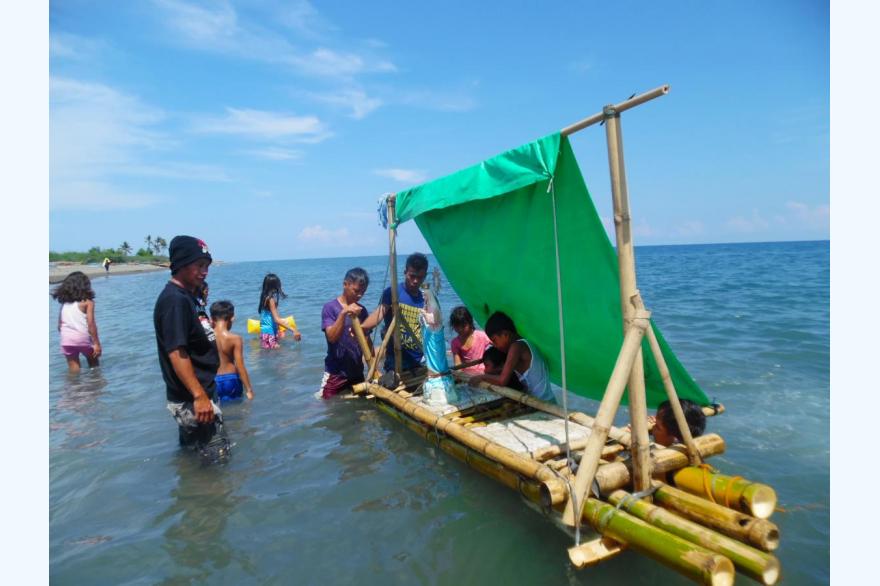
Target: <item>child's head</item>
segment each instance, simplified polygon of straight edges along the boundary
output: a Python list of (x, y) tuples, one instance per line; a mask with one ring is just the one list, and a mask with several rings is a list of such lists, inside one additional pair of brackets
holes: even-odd
[(258, 311), (261, 311), (267, 308), (267, 302), (269, 298), (275, 298), (277, 303), (278, 299), (287, 297), (283, 290), (280, 278), (275, 273), (269, 273), (264, 277)]
[(207, 281), (204, 281), (197, 289), (196, 295), (198, 298), (202, 306), (207, 305), (209, 290), (209, 286)]
[(474, 330), (474, 323), (472, 315), (465, 306), (458, 306), (453, 309), (450, 315), (450, 325), (457, 334), (461, 337), (468, 337)]
[[(656, 442), (665, 446), (681, 441), (681, 432), (674, 415), (670, 402), (665, 401), (658, 406), (655, 425), (652, 431)], [(692, 401), (685, 399), (680, 399), (680, 403), (692, 437), (699, 437), (705, 429), (706, 418), (700, 406)]]
[(511, 318), (503, 312), (497, 311), (488, 318), (485, 327), (485, 332), (492, 342), (493, 345), (503, 352), (507, 352), (511, 344), (519, 338), (515, 325)]
[(483, 362), (486, 372), (493, 372), (502, 368), (506, 360), (506, 354), (494, 346), (488, 346), (485, 350), (483, 356)]
[(369, 277), (366, 271), (358, 266), (347, 271), (344, 277), (343, 286), (344, 294), (347, 299), (357, 302), (365, 293), (369, 284)]
[(210, 307), (210, 314), (213, 322), (224, 321), (227, 325), (227, 327), (231, 326), (234, 320), (234, 305), (229, 300), (222, 300), (213, 303)]
[(52, 297), (60, 303), (70, 303), (94, 299), (95, 294), (91, 286), (90, 279), (82, 271), (74, 271), (67, 276), (51, 293)]

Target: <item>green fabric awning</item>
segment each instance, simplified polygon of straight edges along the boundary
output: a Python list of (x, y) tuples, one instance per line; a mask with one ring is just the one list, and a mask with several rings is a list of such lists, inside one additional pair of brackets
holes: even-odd
[[(493, 311), (503, 311), (512, 317), (520, 334), (536, 346), (547, 361), (553, 382), (561, 385), (561, 365), (551, 181), (556, 194), (564, 322), (568, 391), (600, 401), (622, 344), (623, 334), (616, 254), (597, 213), (567, 138), (557, 132), (442, 178), (397, 194), (396, 207), (398, 222), (414, 219), (455, 291), (481, 325)], [(679, 396), (707, 405), (710, 401), (677, 359), (656, 326), (652, 323)], [(643, 343), (648, 405), (654, 408), (667, 397), (646, 339)]]

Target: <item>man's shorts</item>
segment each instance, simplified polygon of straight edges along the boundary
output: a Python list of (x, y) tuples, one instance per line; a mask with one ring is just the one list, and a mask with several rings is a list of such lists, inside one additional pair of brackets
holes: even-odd
[(92, 344), (83, 344), (81, 345), (65, 345), (61, 346), (63, 355), (67, 357), (74, 357), (78, 358), (80, 353), (87, 358), (92, 358), (94, 351)]
[(220, 401), (223, 401), (241, 398), (243, 393), (243, 386), (238, 373), (234, 372), (235, 373), (219, 374), (215, 376), (216, 390), (217, 396)]
[(263, 333), (261, 336), (261, 347), (265, 349), (271, 349), (278, 348), (279, 344), (275, 335), (273, 334), (267, 334)]
[(202, 448), (208, 445), (217, 436), (225, 439), (225, 433), (223, 427), (222, 412), (218, 405), (212, 401), (211, 403), (214, 413), (214, 420), (210, 423), (201, 423), (197, 421), (194, 411), (193, 402), (168, 402), (167, 407), (179, 426), (179, 439), (181, 446)]
[(363, 375), (356, 380), (347, 377), (343, 375), (335, 374), (324, 372), (320, 390), (321, 398), (328, 399), (352, 387), (352, 385), (365, 381)]

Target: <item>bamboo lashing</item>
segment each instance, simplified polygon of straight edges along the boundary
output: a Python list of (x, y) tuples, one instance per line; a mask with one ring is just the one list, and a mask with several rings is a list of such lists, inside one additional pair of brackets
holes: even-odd
[(601, 402), (577, 473), (573, 490), (566, 504), (562, 522), (573, 527), (579, 520), (587, 492), (594, 479), (604, 445), (612, 422), (620, 402), (624, 388), (644, 335), (645, 328), (649, 326), (650, 313), (643, 310), (638, 312), (624, 338), (623, 344)]
[(777, 501), (777, 495), (773, 488), (764, 484), (754, 482), (738, 477), (733, 477), (716, 473), (707, 467), (687, 467), (678, 471), (673, 477), (673, 483), (678, 488), (725, 506), (751, 515), (761, 519), (769, 518), (774, 511)]
[(608, 501), (623, 510), (661, 529), (727, 557), (746, 575), (766, 585), (775, 584), (779, 578), (780, 566), (778, 559), (771, 555), (744, 544), (739, 541), (709, 529), (697, 523), (680, 517), (667, 510), (645, 501), (636, 499), (630, 494), (622, 490), (616, 490), (608, 496)]
[[(636, 311), (643, 308), (637, 286), (634, 247), (630, 222), (630, 213), (624, 159), (620, 113), (611, 106), (604, 107), (606, 136), (618, 259), (620, 296), (624, 333), (629, 329)], [(647, 407), (645, 389), (643, 356), (640, 345), (627, 382), (631, 428), (634, 440), (630, 450), (634, 466), (634, 490), (641, 492), (649, 487), (651, 479), (647, 422)]]
[(654, 503), (707, 527), (768, 552), (777, 549), (779, 542), (779, 531), (777, 526), (768, 520), (756, 518), (711, 502), (705, 499), (665, 484), (654, 481), (658, 488), (654, 494)]
[(351, 318), (353, 329), (364, 358), (369, 365), (372, 359), (372, 354), (359, 318), (356, 316), (352, 316)]
[(702, 461), (694, 444), (692, 435), (677, 394), (666, 362), (652, 327), (649, 327), (646, 332), (650, 347), (662, 379), (664, 387), (682, 439), (687, 448), (691, 465), (696, 466), (701, 465)]
[[(393, 315), (397, 318), (399, 311), (397, 262), (396, 243), (396, 194), (393, 194), (388, 197), (387, 202), (389, 233), (389, 253), (391, 280), (391, 298)], [(402, 359), (401, 344), (399, 328), (395, 327), (393, 330), (393, 341), (395, 372), (400, 376), (402, 369)]]
[[(634, 550), (649, 556), (700, 583), (721, 586), (729, 586), (733, 584), (735, 575), (734, 565), (727, 557), (665, 531), (597, 499), (589, 498), (584, 504), (584, 512), (590, 524), (600, 533), (626, 545)], [(579, 547), (569, 548), (569, 558), (575, 566), (581, 567), (583, 557)]]
[[(651, 100), (666, 95), (670, 89), (669, 83), (631, 98), (612, 106), (614, 110), (620, 113)], [(564, 136), (569, 136), (574, 133), (601, 122), (605, 119), (604, 111), (585, 118), (562, 129), (559, 133)]]

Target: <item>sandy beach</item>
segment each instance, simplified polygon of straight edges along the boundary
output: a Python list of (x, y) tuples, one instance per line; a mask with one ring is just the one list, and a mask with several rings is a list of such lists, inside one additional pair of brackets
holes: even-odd
[(118, 275), (131, 274), (164, 270), (167, 271), (167, 267), (144, 263), (134, 263), (112, 264), (108, 274), (101, 265), (93, 264), (63, 263), (49, 262), (49, 284), (61, 282), (66, 276), (75, 271), (81, 271), (91, 278), (93, 277), (107, 275)]

